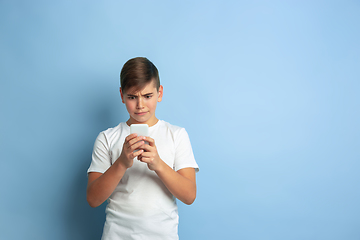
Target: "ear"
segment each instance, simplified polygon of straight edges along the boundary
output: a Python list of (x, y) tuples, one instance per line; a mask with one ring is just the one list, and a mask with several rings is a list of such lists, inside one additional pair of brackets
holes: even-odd
[(161, 84), (158, 91), (158, 102), (161, 102), (162, 101), (163, 93), (163, 87)]
[(122, 90), (120, 86), (120, 93), (122, 101), (122, 103), (126, 103), (124, 101), (123, 91), (122, 93)]

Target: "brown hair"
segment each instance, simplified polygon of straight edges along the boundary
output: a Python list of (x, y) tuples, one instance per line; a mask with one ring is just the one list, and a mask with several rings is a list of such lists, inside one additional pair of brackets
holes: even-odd
[(157, 69), (155, 65), (151, 61), (144, 57), (137, 57), (129, 60), (125, 63), (121, 71), (120, 76), (120, 84), (123, 92), (133, 87), (137, 90), (141, 90), (149, 83), (153, 81), (156, 88), (159, 90), (160, 84), (159, 74)]

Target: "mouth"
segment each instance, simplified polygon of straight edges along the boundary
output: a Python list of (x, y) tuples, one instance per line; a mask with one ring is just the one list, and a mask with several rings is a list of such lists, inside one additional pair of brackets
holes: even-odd
[(141, 112), (137, 113), (134, 114), (141, 116), (146, 114), (148, 112)]

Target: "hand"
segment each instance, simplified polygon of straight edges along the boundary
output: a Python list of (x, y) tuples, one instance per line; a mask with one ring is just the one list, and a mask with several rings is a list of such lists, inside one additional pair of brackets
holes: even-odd
[(150, 143), (149, 144), (143, 144), (140, 148), (144, 150), (144, 151), (136, 158), (142, 162), (147, 163), (149, 169), (155, 171), (159, 170), (160, 167), (163, 162), (160, 158), (156, 147), (154, 139), (153, 139), (149, 137), (144, 137), (144, 140)]
[(136, 135), (138, 134), (134, 133), (132, 134), (127, 136), (125, 139), (123, 146), (122, 151), (119, 158), (116, 162), (120, 161), (119, 162), (119, 164), (121, 164), (126, 168), (130, 168), (133, 164), (133, 159), (143, 153), (144, 152), (143, 148), (138, 151), (134, 152), (134, 150), (139, 149), (143, 144), (144, 146), (144, 141), (142, 141), (146, 138), (142, 136), (138, 136)]

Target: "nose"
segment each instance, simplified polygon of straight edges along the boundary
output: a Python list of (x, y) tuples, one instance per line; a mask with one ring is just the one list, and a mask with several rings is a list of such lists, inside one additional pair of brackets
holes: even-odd
[(137, 103), (137, 107), (138, 109), (142, 109), (143, 107), (144, 106), (142, 97), (139, 97)]

